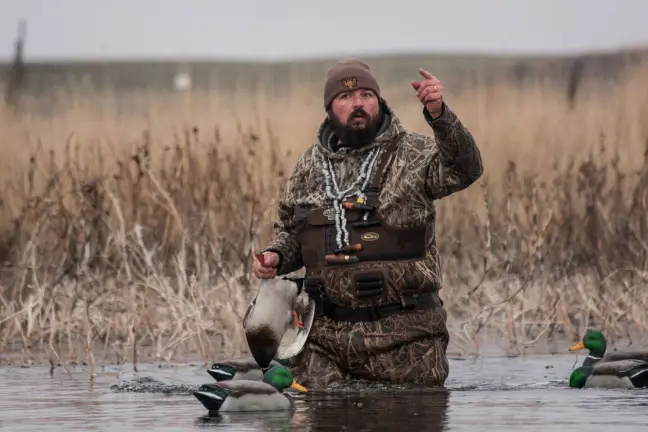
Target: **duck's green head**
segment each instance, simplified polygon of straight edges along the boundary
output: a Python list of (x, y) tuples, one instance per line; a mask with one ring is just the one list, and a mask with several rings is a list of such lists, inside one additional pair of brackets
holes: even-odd
[(583, 388), (588, 378), (591, 373), (592, 369), (591, 367), (576, 367), (572, 372), (569, 379), (569, 386), (572, 388)]
[(281, 366), (274, 366), (264, 373), (263, 381), (271, 385), (279, 391), (290, 388), (303, 392), (307, 392), (307, 389), (294, 381), (292, 373), (288, 368)]
[(602, 357), (605, 353), (607, 347), (606, 340), (601, 331), (593, 329), (588, 329), (580, 342), (570, 347), (568, 351), (575, 351), (583, 349), (588, 349), (593, 356)]

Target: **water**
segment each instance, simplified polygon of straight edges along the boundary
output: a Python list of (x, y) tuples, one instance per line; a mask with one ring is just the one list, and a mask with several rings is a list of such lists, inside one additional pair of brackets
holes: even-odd
[(190, 394), (176, 394), (113, 392), (109, 386), (118, 383), (117, 372), (121, 371), (124, 377), (148, 376), (195, 385), (212, 381), (202, 367), (182, 366), (160, 369), (153, 365), (141, 365), (139, 374), (130, 373), (129, 365), (107, 367), (98, 373), (94, 388), (90, 388), (85, 367), (71, 367), (72, 378), (63, 368), (57, 368), (52, 378), (47, 367), (5, 367), (0, 370), (0, 431), (123, 431), (138, 430), (156, 432), (201, 430), (234, 431), (386, 431), (413, 430), (437, 432), (482, 431), (611, 431), (619, 432), (643, 430), (648, 419), (648, 390), (574, 390), (567, 388), (567, 378), (577, 356), (570, 355), (517, 358), (451, 359), (451, 374), (447, 382), (447, 390), (325, 393), (297, 394), (297, 411), (251, 414), (224, 414), (218, 418), (208, 418), (202, 405)]

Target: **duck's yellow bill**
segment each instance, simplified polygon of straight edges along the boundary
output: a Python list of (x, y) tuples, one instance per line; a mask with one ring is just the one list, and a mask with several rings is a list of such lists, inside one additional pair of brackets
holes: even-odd
[(580, 342), (574, 345), (569, 348), (569, 351), (573, 351), (580, 350), (585, 348), (584, 343), (585, 342), (581, 341)]
[(293, 380), (293, 381), (290, 387), (296, 390), (303, 392), (308, 392), (308, 390), (304, 387), (299, 384)]

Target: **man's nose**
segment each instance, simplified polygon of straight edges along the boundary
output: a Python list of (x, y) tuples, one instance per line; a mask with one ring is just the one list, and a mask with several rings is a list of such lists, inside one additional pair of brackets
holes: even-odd
[(356, 108), (363, 107), (364, 103), (363, 99), (360, 94), (354, 94), (352, 97), (352, 102), (354, 109)]

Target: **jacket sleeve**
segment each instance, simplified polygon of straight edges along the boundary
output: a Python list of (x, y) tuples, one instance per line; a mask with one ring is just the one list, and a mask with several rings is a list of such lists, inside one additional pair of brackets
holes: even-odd
[(427, 185), (433, 199), (439, 199), (465, 189), (481, 177), (483, 173), (483, 164), (481, 154), (473, 137), (454, 112), (453, 112), (444, 101), (442, 115), (434, 120), (424, 106), (423, 111), (424, 117), (435, 133), (437, 151), (432, 158), (428, 170)]
[(277, 217), (273, 225), (273, 230), (274, 238), (264, 250), (274, 252), (279, 255), (280, 261), (277, 270), (277, 275), (284, 275), (295, 271), (299, 269), (303, 266), (301, 255), (301, 247), (296, 237), (296, 225), (294, 217), (295, 209), (295, 192), (308, 178), (309, 169), (306, 163), (306, 155), (303, 155), (298, 161), (279, 199)]

